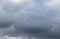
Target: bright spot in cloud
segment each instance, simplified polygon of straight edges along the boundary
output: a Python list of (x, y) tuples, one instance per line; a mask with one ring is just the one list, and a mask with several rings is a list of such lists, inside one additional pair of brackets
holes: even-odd
[(52, 0), (52, 3), (56, 5), (60, 4), (60, 0)]
[(25, 0), (10, 0), (8, 1), (14, 4), (16, 4), (21, 3), (27, 1)]
[(45, 5), (52, 7), (60, 6), (60, 0), (52, 0), (45, 2)]

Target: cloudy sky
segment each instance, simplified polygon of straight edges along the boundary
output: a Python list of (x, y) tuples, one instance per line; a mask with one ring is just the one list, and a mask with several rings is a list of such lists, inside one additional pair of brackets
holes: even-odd
[(25, 36), (23, 37), (28, 37), (28, 39), (34, 39), (32, 38), (37, 39), (60, 39), (60, 0), (0, 0), (0, 35), (1, 37), (5, 36), (18, 37)]

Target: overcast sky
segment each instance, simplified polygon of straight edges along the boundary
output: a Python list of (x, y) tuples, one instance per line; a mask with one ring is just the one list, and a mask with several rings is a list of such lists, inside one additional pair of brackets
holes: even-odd
[(43, 38), (44, 39), (60, 39), (60, 0), (0, 0), (0, 36), (4, 36), (7, 35), (8, 37), (8, 35), (12, 37), (14, 36), (15, 37), (24, 36), (25, 37), (29, 37), (29, 39), (32, 39), (33, 37), (37, 39)]

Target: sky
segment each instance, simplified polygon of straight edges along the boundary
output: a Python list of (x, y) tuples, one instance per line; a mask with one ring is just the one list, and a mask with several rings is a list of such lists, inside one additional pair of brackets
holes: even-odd
[(15, 37), (19, 37), (23, 36), (24, 37), (28, 37), (28, 39), (34, 39), (32, 38), (37, 39), (60, 39), (60, 0), (0, 0), (0, 35), (1, 37), (8, 36)]

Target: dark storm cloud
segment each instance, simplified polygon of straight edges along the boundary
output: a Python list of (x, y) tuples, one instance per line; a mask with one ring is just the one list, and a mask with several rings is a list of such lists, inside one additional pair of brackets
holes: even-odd
[[(26, 36), (24, 35), (32, 37), (40, 38), (43, 37), (41, 38), (54, 39), (52, 38), (56, 39), (60, 38), (60, 17), (59, 19), (60, 15), (59, 17), (60, 11), (59, 12), (60, 9), (56, 9), (54, 6), (54, 8), (51, 6), (44, 5), (46, 4), (44, 3), (48, 0), (33, 0), (29, 1), (28, 5), (27, 3), (20, 5), (19, 3), (18, 5), (12, 4), (8, 2), (7, 1), (7, 0), (4, 1), (4, 0), (1, 1), (2, 0), (0, 0), (1, 2), (0, 5), (1, 5), (0, 8), (1, 12), (0, 10), (1, 17), (0, 15), (0, 28), (2, 28), (1, 31), (3, 32), (0, 32), (2, 35), (6, 35), (17, 36)], [(4, 3), (3, 4), (3, 2), (4, 2)], [(7, 29), (7, 27), (8, 27), (8, 28)]]
[(4, 28), (8, 27), (13, 24), (13, 20), (14, 18), (12, 14), (8, 13), (3, 9), (6, 5), (6, 0), (0, 0), (0, 28)]
[(13, 20), (9, 17), (5, 16), (7, 17), (3, 16), (0, 18), (0, 27), (3, 28), (4, 28), (8, 27), (13, 24)]

